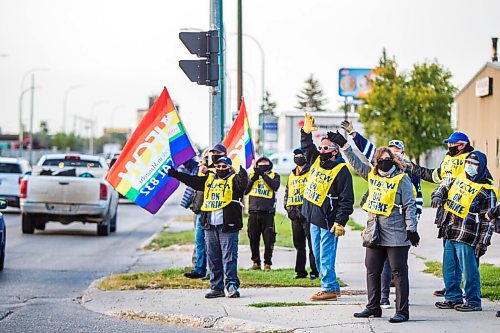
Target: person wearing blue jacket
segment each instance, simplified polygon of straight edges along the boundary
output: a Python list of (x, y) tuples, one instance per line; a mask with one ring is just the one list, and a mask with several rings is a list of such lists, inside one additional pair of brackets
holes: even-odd
[[(359, 150), (372, 165), (374, 164), (373, 158), (377, 147), (368, 139), (362, 136), (359, 132), (355, 131), (352, 122), (348, 121), (342, 121), (341, 126), (352, 138), (356, 146)], [(382, 308), (389, 308), (390, 306), (389, 296), (391, 283), (392, 279), (391, 268), (388, 260), (386, 260), (382, 274), (382, 287), (381, 294), (382, 294), (380, 303)], [(416, 211), (417, 221), (418, 221), (422, 213), (423, 201), (420, 178), (410, 173), (407, 173), (414, 187)], [(406, 158), (405, 153), (405, 147), (403, 141), (399, 140), (390, 140), (388, 146), (389, 149), (402, 160), (409, 163)]]

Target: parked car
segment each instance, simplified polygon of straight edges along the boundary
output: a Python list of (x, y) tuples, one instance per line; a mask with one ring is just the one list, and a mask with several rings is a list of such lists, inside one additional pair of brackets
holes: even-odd
[(68, 224), (77, 221), (85, 223), (95, 223), (97, 227), (97, 235), (106, 236), (111, 232), (116, 231), (117, 223), (118, 192), (103, 178), (109, 169), (104, 157), (76, 154), (48, 154), (41, 157), (37, 165), (33, 170), (32, 175), (25, 176), (21, 181), (20, 195), (21, 201), (22, 225), (22, 232), (32, 234), (35, 229), (44, 230), (47, 222), (52, 221)]
[[(6, 246), (6, 227), (4, 219), (2, 214), (0, 212), (0, 271), (2, 271), (4, 267), (5, 256)], [(0, 200), (0, 209), (5, 209), (7, 206), (7, 202), (4, 200)]]
[(20, 207), (20, 201), (19, 197), (21, 180), (24, 175), (28, 174), (31, 170), (28, 161), (24, 160), (24, 159), (0, 157), (0, 199), (7, 201), (7, 206)]

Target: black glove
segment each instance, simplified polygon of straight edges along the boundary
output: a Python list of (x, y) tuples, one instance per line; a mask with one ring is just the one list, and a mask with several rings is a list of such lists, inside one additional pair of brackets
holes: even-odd
[(167, 171), (167, 173), (169, 177), (174, 177), (175, 179), (175, 177), (178, 172), (172, 167), (170, 167)]
[(255, 174), (250, 178), (253, 182), (254, 181), (258, 180), (259, 176), (257, 173), (253, 173)]
[(261, 169), (257, 167), (257, 168), (254, 169), (254, 174), (259, 176), (263, 175), (263, 173), (262, 169)]
[(412, 245), (416, 247), (419, 245), (420, 237), (418, 233), (419, 232), (407, 230), (407, 236), (406, 240), (408, 241), (409, 240)]
[(246, 173), (245, 169), (240, 166), (238, 174), (241, 176), (242, 175)]
[(437, 208), (443, 205), (443, 200), (441, 198), (437, 197), (433, 197), (431, 203), (431, 207), (433, 208)]
[(480, 258), (482, 256), (486, 253), (487, 247), (481, 244), (477, 244), (475, 248), (475, 252), (476, 258)]
[(331, 131), (327, 132), (327, 136), (330, 141), (337, 144), (339, 147), (343, 147), (347, 142), (347, 141), (342, 134), (341, 135), (338, 131), (338, 129), (336, 133), (332, 132)]

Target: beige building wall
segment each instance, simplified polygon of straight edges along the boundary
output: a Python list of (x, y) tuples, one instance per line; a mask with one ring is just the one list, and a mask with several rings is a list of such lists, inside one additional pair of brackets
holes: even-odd
[[(457, 130), (464, 132), (468, 135), (474, 148), (483, 152), (487, 155), (488, 161), (488, 167), (494, 178), (496, 188), (500, 189), (500, 63), (488, 63), (455, 98), (457, 122)], [(493, 91), (492, 95), (481, 97), (476, 97), (476, 81), (486, 77), (493, 77)]]

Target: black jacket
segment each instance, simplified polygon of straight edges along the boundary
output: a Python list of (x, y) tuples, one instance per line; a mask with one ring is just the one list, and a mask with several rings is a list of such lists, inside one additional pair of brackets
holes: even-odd
[[(247, 172), (242, 167), (233, 179), (233, 201), (223, 208), (223, 232), (233, 232), (241, 230), (243, 226), (242, 205), (238, 202), (241, 202), (248, 180)], [(205, 188), (208, 175), (202, 176), (191, 175), (179, 172), (175, 172), (172, 176), (187, 185), (198, 191), (203, 191)], [(201, 224), (204, 229), (209, 229), (210, 227), (211, 212), (201, 211)]]
[[(301, 213), (302, 205), (292, 205), (287, 207), (286, 205), (288, 194), (289, 187), (288, 186), (288, 181), (285, 189), (284, 202), (284, 207), (287, 212), (288, 218), (293, 221), (301, 221), (305, 220), (305, 218)], [(300, 171), (299, 176), (303, 175), (309, 172), (310, 168), (309, 164), (306, 164), (302, 170)], [(290, 172), (295, 175), (295, 173), (297, 167)]]
[[(304, 199), (301, 213), (307, 221), (317, 226), (329, 230), (335, 222), (345, 226), (350, 216), (353, 212), (354, 198), (352, 176), (347, 167), (343, 167), (338, 173), (329, 190), (329, 194), (332, 199), (326, 198), (320, 207)], [(301, 129), (301, 147), (308, 162), (311, 166), (320, 155), (316, 147), (313, 142), (312, 134), (307, 134)], [(340, 163), (344, 162), (339, 152), (339, 157), (333, 161), (329, 160), (321, 163), (321, 167), (328, 170), (332, 169)]]
[[(258, 178), (262, 177), (262, 178), (272, 191), (272, 198), (266, 198), (253, 196), (249, 196), (249, 213), (266, 213), (273, 214), (275, 213), (276, 199), (275, 195), (278, 190), (280, 186), (280, 175), (276, 172), (272, 178), (266, 173), (261, 176), (258, 176)], [(249, 179), (248, 185), (246, 189), (245, 194), (249, 194), (256, 180)], [(271, 166), (271, 172), (273, 164), (267, 157), (260, 157), (256, 162), (257, 164), (260, 160), (264, 159), (268, 160)]]

